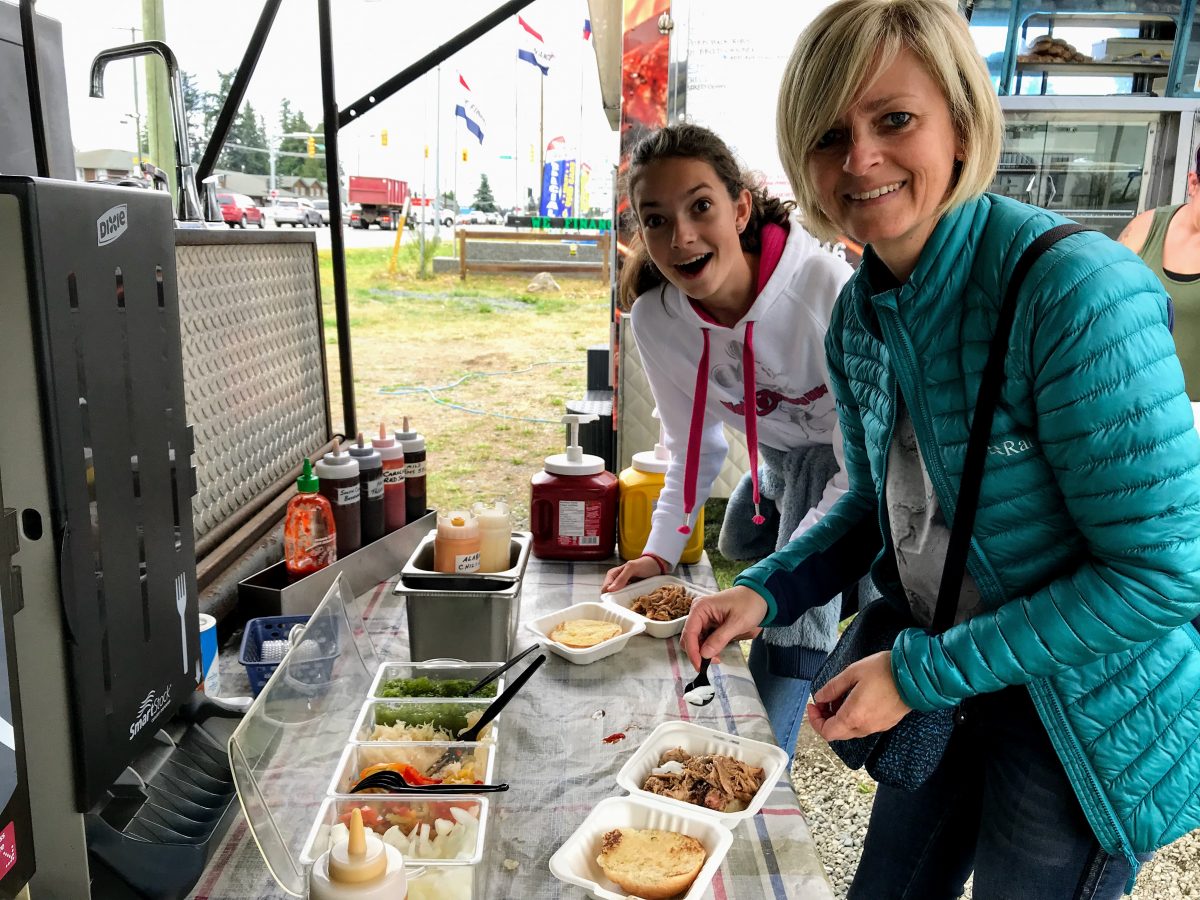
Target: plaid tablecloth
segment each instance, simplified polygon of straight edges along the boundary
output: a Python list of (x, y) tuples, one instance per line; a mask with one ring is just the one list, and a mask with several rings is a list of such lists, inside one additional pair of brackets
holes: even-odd
[[(616, 774), (634, 749), (660, 722), (683, 719), (752, 739), (772, 742), (772, 731), (741, 654), (725, 654), (724, 664), (711, 670), (718, 695), (711, 705), (697, 710), (682, 701), (682, 689), (693, 673), (675, 638), (660, 640), (639, 634), (620, 653), (587, 666), (576, 666), (554, 654), (502, 715), (496, 774), (513, 788), (495, 801), (489, 826), (486, 900), (544, 900), (585, 897), (584, 890), (560, 883), (549, 873), (548, 859), (600, 800), (626, 793), (616, 785)], [(809, 831), (786, 775), (774, 787), (763, 811), (736, 827), (732, 846), (705, 898), (713, 900), (748, 900), (752, 898), (833, 898)], [(255, 900), (287, 896), (272, 881), (240, 814), (192, 895), (197, 900)], [(556, 563), (531, 559), (524, 580), (521, 604), (522, 623), (580, 601), (596, 599), (608, 563)], [(393, 598), (391, 581), (378, 587), (370, 600), (369, 630), (384, 658), (405, 659), (408, 651), (403, 605)], [(230, 660), (227, 650), (222, 659), (223, 695), (246, 689), (235, 656)], [(704, 563), (682, 569), (681, 578), (715, 590), (710, 568)], [(534, 637), (523, 628), (518, 632), (517, 650), (528, 646)], [(626, 738), (609, 744), (603, 739), (620, 732)]]

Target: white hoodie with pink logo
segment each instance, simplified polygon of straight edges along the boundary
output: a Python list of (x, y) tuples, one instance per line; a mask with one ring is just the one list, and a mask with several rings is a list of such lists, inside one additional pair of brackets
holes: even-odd
[[(819, 444), (831, 444), (841, 465), (841, 440), (832, 392), (828, 388), (824, 359), (824, 341), (835, 300), (853, 271), (846, 261), (827, 249), (793, 219), (789, 230), (777, 229), (774, 242), (765, 229), (759, 276), (767, 277), (748, 313), (732, 327), (723, 327), (700, 312), (679, 289), (668, 283), (640, 295), (632, 309), (632, 326), (672, 456), (652, 522), (652, 531), (645, 550), (675, 565), (689, 537), (681, 528), (694, 525), (695, 511), (703, 506), (729, 449), (721, 428), (723, 422), (751, 437), (757, 430), (758, 443), (784, 451)], [(793, 538), (818, 521), (848, 487), (843, 469), (827, 485), (819, 503), (801, 520)], [(703, 410), (693, 410), (699, 368), (704, 367), (707, 343), (707, 391)], [(746, 369), (753, 367), (753, 402), (748, 405)], [(694, 476), (688, 480), (689, 442)], [(752, 469), (757, 463), (757, 447), (751, 447)]]

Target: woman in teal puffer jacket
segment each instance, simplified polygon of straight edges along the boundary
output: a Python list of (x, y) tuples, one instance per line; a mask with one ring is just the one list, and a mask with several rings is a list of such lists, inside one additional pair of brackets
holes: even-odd
[[(1129, 887), (1146, 854), (1200, 825), (1200, 637), (1191, 621), (1200, 613), (1200, 448), (1168, 326), (1168, 300), (1151, 272), (1129, 251), (1095, 232), (1060, 240), (1033, 266), (1020, 289), (955, 625), (940, 635), (915, 627), (902, 632), (892, 649), (855, 662), (814, 695), (809, 721), (828, 740), (885, 732), (911, 711), (958, 707), (960, 718), (937, 772), (913, 793), (880, 785), (851, 898), (955, 898), (973, 870), (976, 897), (1108, 898)], [(797, 42), (778, 100), (780, 153), (810, 231), (822, 238), (841, 232), (866, 243), (863, 265), (839, 297), (825, 346), (844, 437), (849, 491), (811, 531), (738, 577), (734, 588), (695, 603), (682, 639), (694, 665), (756, 626), (785, 625), (870, 570), (884, 595), (907, 607), (918, 625), (930, 625), (979, 384), (1001, 302), (1017, 260), (1036, 237), (1064, 220), (1045, 211), (983, 192), (997, 165), (1003, 125), (999, 106), (965, 24), (946, 0), (840, 0), (817, 17)]]

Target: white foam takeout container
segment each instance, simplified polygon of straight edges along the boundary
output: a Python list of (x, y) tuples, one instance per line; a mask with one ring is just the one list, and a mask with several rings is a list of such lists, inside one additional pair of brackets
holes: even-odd
[(670, 831), (696, 838), (704, 847), (708, 855), (703, 866), (687, 892), (681, 896), (681, 900), (697, 900), (704, 895), (728, 851), (733, 839), (732, 833), (708, 816), (681, 810), (675, 810), (658, 803), (645, 801), (635, 797), (612, 797), (599, 802), (579, 827), (553, 855), (548, 863), (551, 873), (561, 881), (584, 888), (593, 897), (602, 900), (625, 900), (630, 896), (607, 878), (596, 861), (604, 834), (614, 828), (625, 827)]
[(659, 575), (630, 584), (619, 590), (601, 594), (601, 601), (621, 606), (645, 623), (647, 635), (656, 638), (667, 638), (680, 634), (687, 619), (687, 614), (672, 620), (664, 621), (655, 620), (630, 610), (631, 605), (636, 599), (662, 587), (673, 585), (682, 586), (688, 595), (694, 599), (709, 593), (692, 584), (674, 576)]
[[(590, 601), (573, 605), (561, 610), (526, 622), (526, 628), (538, 637), (549, 650), (575, 664), (586, 665), (619, 652), (632, 637), (646, 631), (645, 618), (616, 605)], [(551, 639), (548, 634), (558, 625), (571, 619), (593, 619), (616, 623), (622, 627), (622, 633), (588, 648), (569, 648)]]
[[(692, 811), (730, 829), (759, 811), (788, 766), (788, 754), (777, 746), (681, 721), (660, 723), (633, 753), (617, 775), (617, 783), (636, 797), (663, 804), (674, 809)], [(641, 789), (645, 780), (657, 766), (662, 753), (679, 746), (692, 755), (717, 754), (731, 757), (764, 770), (764, 782), (746, 809), (736, 812), (722, 812), (649, 792)]]

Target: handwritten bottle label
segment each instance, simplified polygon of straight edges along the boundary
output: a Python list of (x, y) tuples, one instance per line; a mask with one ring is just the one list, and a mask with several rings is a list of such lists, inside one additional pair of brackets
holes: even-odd
[(405, 467), (398, 467), (384, 470), (384, 481), (385, 485), (403, 484), (405, 481)]
[(381, 499), (384, 495), (384, 478), (373, 478), (367, 481), (367, 498), (372, 500)]
[(455, 568), (457, 573), (462, 574), (473, 573), (479, 571), (480, 565), (480, 553), (476, 552), (471, 554), (455, 556)]
[(406, 462), (404, 470), (406, 479), (411, 479), (425, 476), (426, 472), (426, 463), (424, 459), (416, 462)]
[(340, 486), (337, 488), (336, 505), (343, 506), (360, 502), (360, 485), (356, 482), (348, 486)]

